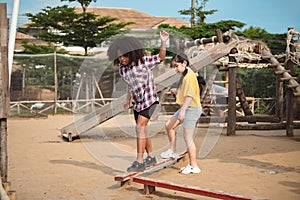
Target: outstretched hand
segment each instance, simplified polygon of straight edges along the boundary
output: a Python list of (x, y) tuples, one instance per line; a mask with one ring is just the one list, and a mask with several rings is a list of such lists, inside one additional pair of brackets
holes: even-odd
[(160, 37), (162, 41), (166, 42), (169, 38), (169, 33), (163, 30), (163, 31), (160, 32)]

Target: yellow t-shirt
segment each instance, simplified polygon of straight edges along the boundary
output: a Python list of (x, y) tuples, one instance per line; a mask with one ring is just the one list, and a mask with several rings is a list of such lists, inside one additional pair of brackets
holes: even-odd
[(181, 86), (178, 89), (176, 99), (176, 103), (180, 105), (181, 105), (184, 103), (186, 95), (187, 96), (189, 96), (193, 98), (189, 106), (194, 107), (199, 107), (201, 106), (200, 99), (200, 91), (196, 75), (193, 71), (189, 69), (188, 73), (184, 76)]

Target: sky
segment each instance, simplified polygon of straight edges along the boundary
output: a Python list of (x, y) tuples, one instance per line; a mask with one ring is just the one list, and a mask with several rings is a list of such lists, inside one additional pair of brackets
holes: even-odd
[[(268, 33), (286, 33), (288, 28), (292, 27), (296, 29), (296, 31), (300, 32), (300, 0), (209, 0), (204, 10), (210, 10), (214, 9), (218, 10), (214, 14), (207, 17), (206, 23), (211, 23), (223, 20), (234, 20), (242, 22), (247, 25), (243, 28), (254, 27), (264, 28)], [(189, 16), (179, 14), (178, 11), (190, 8), (191, 6), (191, 0), (97, 0), (96, 4), (92, 2), (90, 6), (108, 7), (131, 8), (154, 16), (162, 16), (173, 17), (187, 21), (190, 21)], [(59, 0), (20, 0), (18, 20), (18, 25), (27, 22), (28, 20), (24, 14), (27, 13), (32, 13), (34, 14), (42, 11), (42, 9), (48, 7), (46, 6), (55, 7), (60, 5), (69, 4), (66, 2), (62, 2)], [(0, 3), (7, 3), (7, 10), (8, 18), (12, 17), (13, 3), (14, 0), (0, 0)], [(81, 6), (77, 3), (69, 3), (72, 6)]]

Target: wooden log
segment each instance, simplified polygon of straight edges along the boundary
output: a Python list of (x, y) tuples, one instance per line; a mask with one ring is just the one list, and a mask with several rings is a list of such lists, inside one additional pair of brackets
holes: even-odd
[[(277, 130), (286, 129), (286, 123), (266, 123), (264, 124), (237, 124), (236, 127), (237, 130)], [(293, 128), (298, 129), (300, 128), (300, 123), (298, 122), (293, 122), (292, 124)]]
[(216, 29), (215, 34), (216, 32), (217, 39), (219, 43), (223, 43), (223, 37), (222, 33), (220, 29)]
[(2, 3), (0, 3), (0, 78), (1, 76), (0, 83), (0, 100), (1, 104), (0, 105), (0, 118), (6, 118), (9, 116), (10, 100), (9, 80), (8, 59), (8, 22), (7, 15), (6, 4)]
[[(285, 69), (276, 59), (270, 52), (265, 49), (264, 49), (262, 53), (263, 56), (267, 56), (271, 58), (270, 59), (271, 64), (277, 65), (274, 69), (274, 70), (279, 71), (284, 71)], [(291, 85), (298, 85), (297, 81), (292, 78), (290, 77), (292, 77), (288, 72), (284, 72), (282, 75), (284, 79), (285, 78), (288, 80), (288, 84)], [(300, 92), (300, 87), (299, 85), (296, 89), (295, 87), (296, 93)]]
[(268, 67), (271, 68), (275, 68), (280, 64), (268, 64)]
[(247, 116), (237, 116), (236, 119), (237, 122), (254, 122), (252, 121), (261, 122), (266, 122), (275, 123), (280, 122), (280, 118), (279, 118), (276, 116), (260, 115), (252, 115)]
[(0, 168), (1, 178), (3, 182), (7, 181), (8, 156), (7, 151), (7, 118), (9, 115), (9, 107), (10, 109), (9, 99), (10, 95), (9, 90), (9, 81), (8, 58), (8, 23), (6, 5), (5, 3), (0, 3), (0, 78), (0, 134)]
[(272, 55), (263, 55), (261, 58), (265, 60), (268, 60), (272, 58)]
[(286, 127), (284, 123), (270, 123), (266, 124), (236, 124), (236, 129), (239, 130), (278, 130), (285, 129)]
[(283, 113), (284, 107), (283, 109), (284, 99), (283, 82), (279, 81), (280, 77), (279, 75), (276, 75), (276, 105), (275, 110), (276, 116), (280, 118), (282, 123), (284, 116), (283, 118)]
[(179, 45), (181, 49), (188, 48), (195, 46), (198, 46), (210, 43), (214, 43), (218, 42), (221, 43), (225, 42), (225, 43), (229, 42), (231, 38), (230, 35), (226, 34), (222, 35), (221, 31), (220, 30), (216, 30), (216, 32), (217, 36), (213, 36), (209, 38), (205, 38), (197, 39), (193, 41), (189, 41), (182, 43), (179, 44)]
[[(278, 123), (280, 122), (280, 118), (276, 116), (270, 115), (272, 116), (266, 115), (251, 115), (247, 116), (236, 116), (236, 122), (247, 122), (252, 123), (253, 121), (260, 122)], [(211, 116), (204, 116), (206, 117), (201, 117), (198, 119), (198, 123), (218, 123), (219, 121), (219, 117)], [(228, 122), (228, 117), (225, 117), (225, 121), (223, 122)]]
[[(290, 89), (297, 88), (299, 86), (297, 85), (287, 85), (287, 88)], [(296, 94), (295, 92), (294, 95)]]
[[(229, 56), (229, 63), (231, 63), (232, 64), (228, 65), (229, 71), (229, 79), (228, 98), (228, 107), (231, 109), (228, 109), (228, 122), (229, 122), (227, 126), (227, 135), (235, 135), (236, 131), (235, 129), (236, 123), (236, 80), (236, 66), (237, 68), (236, 60), (234, 56)], [(234, 54), (238, 53), (237, 49), (236, 48), (232, 48), (234, 49), (231, 49), (230, 54)]]
[[(200, 123), (219, 123), (220, 120), (219, 117), (213, 117), (207, 116), (209, 117), (200, 117), (197, 122)], [(225, 121), (226, 123), (226, 120)]]
[(149, 194), (150, 191), (155, 191), (155, 187), (159, 187), (172, 190), (184, 192), (188, 193), (193, 194), (204, 196), (221, 199), (228, 200), (251, 200), (258, 199), (253, 197), (248, 197), (240, 195), (228, 193), (221, 191), (216, 191), (194, 186), (191, 186), (183, 185), (167, 181), (155, 179), (153, 179), (145, 177), (133, 177), (133, 182), (144, 184), (144, 190), (145, 194)]
[[(284, 70), (280, 71), (275, 71), (274, 74), (277, 75), (281, 75), (285, 72), (291, 73), (290, 72), (292, 71), (288, 70)], [(277, 65), (276, 64), (276, 66), (277, 66)]]
[(295, 80), (297, 80), (297, 77), (284, 77), (279, 79), (282, 81), (288, 81), (292, 79)]
[[(248, 103), (245, 95), (241, 85), (238, 79), (236, 81), (236, 92), (240, 103), (243, 110), (245, 114), (245, 115), (249, 116), (253, 115), (252, 111), (250, 110), (249, 105)], [(252, 123), (255, 123), (255, 121), (252, 121)]]
[(294, 136), (293, 129), (293, 115), (294, 101), (295, 103), (292, 93), (291, 89), (288, 89), (286, 93), (286, 135), (290, 137)]

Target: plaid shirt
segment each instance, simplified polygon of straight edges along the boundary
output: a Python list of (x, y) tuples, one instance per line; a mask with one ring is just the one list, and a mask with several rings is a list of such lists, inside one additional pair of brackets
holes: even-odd
[(138, 65), (132, 62), (131, 66), (125, 66), (121, 64), (119, 70), (120, 74), (128, 85), (131, 96), (133, 103), (133, 109), (139, 112), (151, 106), (154, 102), (159, 101), (156, 90), (154, 82), (153, 72), (152, 71), (155, 66), (161, 62), (157, 54), (152, 56), (143, 56), (142, 61), (139, 61)]

